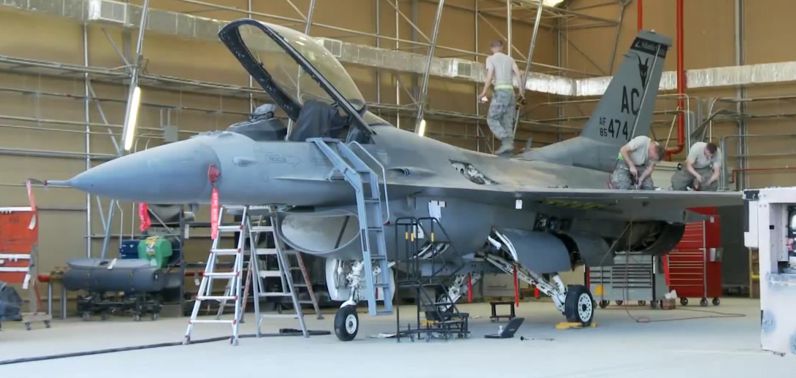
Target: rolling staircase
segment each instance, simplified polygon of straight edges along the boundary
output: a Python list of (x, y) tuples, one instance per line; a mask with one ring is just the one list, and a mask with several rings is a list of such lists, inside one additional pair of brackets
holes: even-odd
[[(406, 289), (414, 292), (416, 309), (415, 324), (409, 324), (402, 328), (400, 311), (396, 311), (396, 340), (400, 342), (401, 337), (408, 336), (413, 340), (424, 335), (427, 341), (436, 336), (448, 340), (451, 336), (467, 337), (469, 333), (469, 314), (459, 311), (456, 303), (464, 293), (461, 288), (466, 284), (466, 279), (477, 280), (481, 276), (475, 275), (456, 274), (465, 266), (458, 266), (453, 270), (445, 260), (445, 253), (453, 248), (445, 230), (436, 218), (420, 218), (409, 217), (396, 219), (396, 251), (399, 251), (399, 276), (396, 283), (397, 290)], [(453, 282), (444, 282), (440, 277), (455, 277)], [(401, 297), (400, 290), (396, 301), (400, 303)], [(425, 319), (425, 325), (421, 321), (421, 313)]]
[[(368, 305), (368, 312), (371, 316), (391, 314), (393, 308), (391, 300), (392, 296), (390, 285), (390, 264), (387, 257), (384, 222), (389, 219), (389, 208), (387, 204), (386, 186), (383, 199), (377, 173), (367, 165), (353, 149), (359, 150), (377, 165), (382, 166), (379, 162), (357, 142), (345, 143), (337, 139), (319, 138), (311, 138), (307, 140), (314, 144), (333, 166), (329, 179), (333, 180), (342, 178), (354, 189), (356, 198), (362, 254), (366, 287), (362, 292)], [(380, 311), (377, 307), (377, 289), (382, 289), (382, 297), (383, 307)], [(382, 209), (383, 204), (388, 213), (385, 219)]]

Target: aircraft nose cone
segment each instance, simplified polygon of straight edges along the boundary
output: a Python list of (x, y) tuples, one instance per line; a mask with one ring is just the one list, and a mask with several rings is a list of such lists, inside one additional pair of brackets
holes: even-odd
[(69, 182), (72, 186), (87, 192), (117, 199), (161, 203), (179, 203), (204, 202), (208, 200), (211, 188), (208, 178), (208, 168), (212, 165), (220, 167), (217, 155), (212, 148), (198, 140), (192, 139), (154, 148), (115, 159), (88, 170), (72, 178)]

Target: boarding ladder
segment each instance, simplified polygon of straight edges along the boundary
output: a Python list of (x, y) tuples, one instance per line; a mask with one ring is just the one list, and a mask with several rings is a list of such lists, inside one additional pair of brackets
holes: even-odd
[[(389, 208), (386, 190), (386, 179), (383, 168), (379, 162), (357, 142), (351, 142), (347, 144), (337, 139), (321, 138), (309, 138), (308, 141), (313, 143), (323, 154), (332, 165), (333, 169), (328, 178), (332, 181), (340, 176), (354, 189), (356, 200), (359, 227), (366, 288), (363, 292), (368, 304), (368, 313), (372, 316), (392, 313), (392, 295), (389, 284), (391, 275), (390, 266), (387, 256), (384, 222), (389, 219)], [(380, 192), (379, 175), (355, 153), (352, 149), (358, 149), (376, 165), (380, 167), (385, 180), (384, 187), (384, 201)], [(377, 294), (378, 288), (382, 289), (383, 310), (377, 311)], [(381, 206), (386, 206), (388, 217), (384, 218)]]

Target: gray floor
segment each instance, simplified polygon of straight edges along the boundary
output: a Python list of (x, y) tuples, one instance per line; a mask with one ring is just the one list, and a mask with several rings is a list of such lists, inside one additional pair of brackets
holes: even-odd
[[(360, 376), (397, 377), (487, 377), (496, 376), (543, 377), (650, 377), (694, 376), (705, 377), (794, 376), (796, 372), (796, 357), (780, 357), (758, 350), (759, 309), (756, 300), (725, 299), (720, 307), (699, 308), (694, 306), (668, 311), (657, 311), (632, 307), (610, 307), (597, 313), (597, 328), (577, 330), (556, 330), (553, 325), (562, 320), (549, 303), (521, 303), (517, 314), (527, 319), (515, 338), (506, 340), (485, 340), (483, 334), (495, 332), (498, 326), (488, 320), (488, 304), (462, 305), (463, 310), (473, 314), (471, 338), (464, 340), (398, 343), (394, 340), (373, 338), (377, 333), (394, 331), (394, 317), (372, 318), (361, 316), (363, 322), (358, 338), (350, 343), (338, 342), (334, 336), (243, 339), (237, 347), (220, 342), (154, 349), (0, 366), (0, 377), (19, 377), (40, 374), (61, 377), (140, 377), (269, 376), (356, 377)], [(25, 331), (19, 323), (4, 323), (0, 338), (0, 360), (14, 358), (182, 340), (186, 319), (133, 322), (122, 318), (104, 322), (72, 320), (54, 323), (53, 328)], [(193, 339), (223, 335), (228, 331), (225, 325), (198, 325)], [(310, 328), (331, 330), (333, 314), (323, 320), (309, 319)], [(274, 331), (280, 327), (296, 327), (293, 319), (270, 320), (266, 330)], [(731, 317), (703, 311), (740, 314), (744, 317)], [(252, 325), (245, 324), (242, 333), (252, 333)], [(632, 318), (653, 321), (641, 324)], [(521, 341), (519, 335), (532, 340)]]

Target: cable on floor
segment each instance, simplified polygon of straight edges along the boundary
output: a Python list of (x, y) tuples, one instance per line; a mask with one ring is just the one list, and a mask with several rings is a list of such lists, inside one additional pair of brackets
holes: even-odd
[(626, 304), (622, 306), (628, 317), (637, 323), (652, 323), (657, 322), (680, 321), (688, 320), (707, 319), (732, 318), (739, 318), (746, 317), (746, 314), (736, 313), (727, 313), (710, 310), (699, 310), (682, 308), (679, 310), (710, 314), (706, 316), (695, 316), (674, 318), (656, 319), (652, 319), (646, 316), (635, 317), (630, 312), (628, 305)]
[[(74, 357), (79, 357), (103, 354), (142, 350), (184, 345), (182, 341), (176, 342), (167, 342), (125, 347), (119, 347), (77, 352), (28, 357), (16, 358), (14, 359), (0, 360), (0, 365), (6, 365), (60, 359)], [(300, 331), (291, 329), (286, 329), (277, 334), (261, 334), (261, 337), (269, 337), (298, 336), (302, 335)], [(231, 340), (229, 336), (214, 337), (202, 339), (192, 340), (188, 345)], [(325, 335), (329, 335), (330, 331), (319, 331), (309, 330), (311, 336)], [(239, 335), (239, 338), (256, 338), (256, 334)]]

